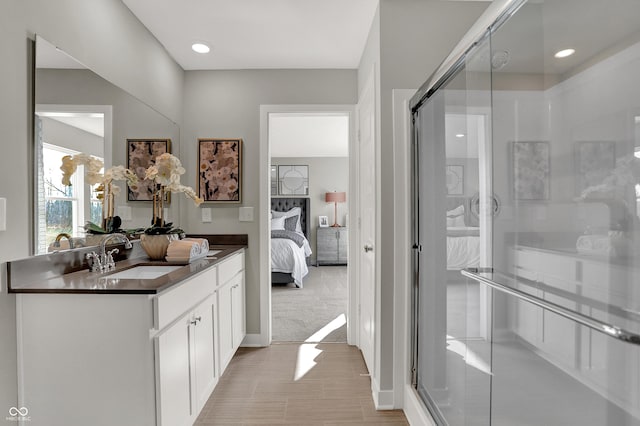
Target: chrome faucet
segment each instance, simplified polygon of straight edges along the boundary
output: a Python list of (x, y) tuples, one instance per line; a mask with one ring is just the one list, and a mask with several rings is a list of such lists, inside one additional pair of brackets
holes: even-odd
[(73, 240), (70, 234), (66, 233), (62, 232), (64, 233), (60, 233), (57, 235), (53, 244), (53, 247), (58, 248), (60, 247), (60, 242), (62, 238), (66, 238), (67, 239), (69, 244), (69, 248), (72, 249), (74, 248), (73, 244)]
[(109, 240), (116, 238), (123, 242), (125, 249), (132, 249), (132, 243), (124, 234), (115, 234), (108, 234), (101, 240), (99, 248), (99, 253), (93, 252), (87, 254), (86, 258), (92, 260), (91, 269), (92, 272), (104, 272), (115, 268), (115, 262), (112, 255), (119, 252), (118, 247), (106, 252), (106, 245)]

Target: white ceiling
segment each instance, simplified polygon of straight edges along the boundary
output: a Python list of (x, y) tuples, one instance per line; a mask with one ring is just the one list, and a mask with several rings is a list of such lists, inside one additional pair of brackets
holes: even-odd
[[(124, 3), (164, 46), (172, 57), (186, 70), (236, 69), (357, 68), (379, 0), (123, 0)], [(212, 47), (209, 54), (199, 54), (191, 51), (191, 44), (202, 41)]]
[(103, 138), (104, 136), (104, 115), (99, 113), (57, 112), (37, 112), (36, 114), (42, 117), (47, 117), (72, 127), (76, 128)]
[(349, 126), (349, 119), (347, 115), (333, 114), (296, 114), (269, 114), (269, 142), (272, 157), (348, 157)]

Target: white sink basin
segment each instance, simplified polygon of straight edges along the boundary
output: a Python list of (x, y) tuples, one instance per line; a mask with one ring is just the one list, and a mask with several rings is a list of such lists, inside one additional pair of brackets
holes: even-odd
[(141, 265), (99, 278), (102, 280), (115, 279), (155, 279), (183, 267), (176, 265)]

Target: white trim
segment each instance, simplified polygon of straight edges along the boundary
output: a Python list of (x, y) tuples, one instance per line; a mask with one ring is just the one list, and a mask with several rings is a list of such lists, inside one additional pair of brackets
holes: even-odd
[[(351, 155), (355, 138), (355, 106), (350, 104), (340, 105), (288, 105), (260, 105), (260, 120), (259, 177), (259, 218), (260, 236), (259, 240), (260, 290), (260, 331), (259, 338), (252, 337), (251, 343), (257, 342), (255, 346), (270, 346), (272, 338), (271, 287), (269, 228), (270, 194), (270, 147), (268, 133), (268, 119), (270, 113), (314, 113), (329, 112), (347, 114), (349, 118), (349, 151)], [(354, 158), (349, 158), (349, 188), (355, 188), (354, 181), (354, 169), (353, 164)], [(349, 295), (351, 295), (352, 287), (356, 286), (356, 282), (353, 278), (353, 267), (349, 266)], [(353, 315), (350, 303), (347, 315), (348, 330), (352, 327), (351, 319)], [(353, 196), (348, 199), (348, 208), (353, 209)], [(349, 230), (351, 235), (351, 226)]]
[(374, 405), (377, 410), (392, 410), (396, 408), (394, 405), (394, 390), (380, 390), (379, 384), (376, 378), (372, 376), (371, 378), (372, 394)]
[(404, 404), (403, 411), (410, 425), (423, 426), (435, 426), (436, 424), (430, 415), (427, 409), (420, 400), (415, 389), (410, 386), (412, 385), (406, 385), (404, 388)]
[(263, 347), (262, 340), (262, 335), (260, 334), (246, 334), (240, 346), (243, 347)]
[[(103, 162), (105, 170), (112, 166), (113, 156), (112, 144), (113, 132), (112, 126), (113, 118), (113, 109), (112, 105), (82, 105), (60, 104), (36, 104), (34, 114), (46, 112), (81, 113), (99, 113), (103, 114), (103, 125), (104, 129), (103, 144)], [(32, 249), (37, 253), (39, 249), (39, 244), (38, 240), (40, 235), (39, 220), (40, 211), (35, 207), (31, 212), (33, 224), (33, 232), (31, 237), (33, 245)], [(33, 197), (34, 203), (38, 198), (38, 178), (36, 177), (33, 182), (32, 191), (34, 191)], [(84, 211), (84, 220), (88, 219), (87, 203), (82, 202)], [(90, 191), (89, 187), (85, 185), (84, 191), (85, 195), (84, 197), (85, 201), (89, 199), (88, 195)], [(35, 139), (31, 144), (35, 146)], [(32, 166), (37, 169), (37, 164)]]
[(393, 110), (394, 167), (395, 171), (394, 182), (394, 215), (395, 219), (394, 230), (394, 262), (396, 270), (395, 277), (394, 304), (394, 405), (399, 408), (404, 406), (404, 387), (411, 383), (411, 347), (412, 325), (411, 282), (412, 278), (411, 267), (411, 247), (412, 243), (411, 226), (411, 117), (409, 109), (409, 101), (416, 91), (412, 89), (396, 89), (392, 90)]

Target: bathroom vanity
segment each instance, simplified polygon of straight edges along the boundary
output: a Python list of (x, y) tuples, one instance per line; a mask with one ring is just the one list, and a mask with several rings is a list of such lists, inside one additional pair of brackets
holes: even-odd
[[(510, 264), (514, 265), (518, 278), (512, 285), (519, 290), (581, 314), (586, 318), (592, 317), (637, 333), (638, 307), (637, 302), (639, 289), (636, 284), (640, 278), (640, 270), (628, 266), (624, 260), (604, 255), (587, 255), (567, 250), (552, 250), (517, 245), (510, 250)], [(636, 416), (640, 415), (640, 349), (636, 346), (614, 339), (524, 301), (514, 299), (510, 313), (513, 317), (511, 323), (515, 325), (513, 332), (537, 354), (599, 394), (603, 395)], [(537, 265), (545, 265), (542, 270)]]
[(150, 262), (144, 256), (120, 260), (115, 270), (104, 273), (90, 272), (84, 269), (61, 274), (37, 272), (42, 266), (33, 265), (31, 280), (24, 269), (29, 264), (9, 263), (10, 291), (17, 294), (18, 346), (20, 405), (28, 408), (32, 425), (149, 425), (176, 426), (193, 424), (245, 335), (245, 304), (244, 245), (214, 246), (210, 249), (219, 249), (214, 258), (204, 258), (185, 265), (170, 265), (166, 262)]

